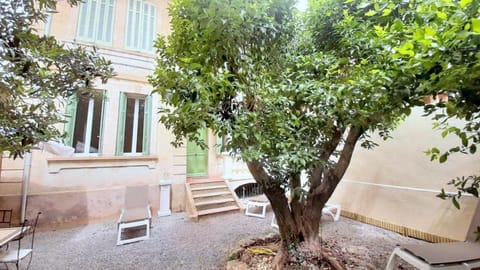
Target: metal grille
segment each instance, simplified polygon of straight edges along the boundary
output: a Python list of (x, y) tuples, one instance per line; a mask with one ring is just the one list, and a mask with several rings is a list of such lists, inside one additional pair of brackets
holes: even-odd
[(263, 194), (263, 190), (261, 186), (257, 183), (247, 183), (249, 184), (242, 185), (236, 188), (235, 191), (237, 196), (241, 199), (243, 199), (257, 196)]

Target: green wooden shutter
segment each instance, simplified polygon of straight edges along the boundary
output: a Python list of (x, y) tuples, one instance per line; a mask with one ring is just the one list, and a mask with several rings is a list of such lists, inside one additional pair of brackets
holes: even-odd
[(105, 108), (107, 100), (107, 91), (102, 91), (102, 107), (101, 118), (99, 140), (99, 152), (97, 153), (101, 154), (103, 151), (103, 134), (104, 130), (105, 114)]
[(136, 35), (140, 30), (138, 26), (137, 28), (137, 21), (141, 18), (137, 18), (139, 12), (141, 11), (137, 9), (137, 7), (138, 1), (134, 0), (129, 0), (128, 3), (128, 11), (126, 33), (125, 43), (127, 48), (135, 48), (136, 46), (136, 41), (135, 39)]
[(151, 125), (152, 105), (152, 96), (150, 95), (148, 96), (147, 96), (145, 100), (144, 118), (143, 143), (143, 150), (142, 148), (143, 155), (149, 155), (150, 153), (150, 143)]
[(125, 129), (126, 109), (126, 107), (127, 97), (125, 93), (121, 92), (120, 95), (119, 108), (118, 119), (117, 136), (116, 151), (116, 155), (123, 155), (124, 139)]
[(65, 115), (66, 115), (66, 121), (64, 128), (65, 134), (66, 132), (66, 136), (64, 140), (65, 145), (74, 147), (73, 146), (73, 138), (75, 125), (75, 121), (77, 108), (77, 99), (76, 95), (73, 95), (68, 98), (67, 103)]
[(108, 6), (108, 16), (105, 28), (106, 29), (105, 34), (105, 40), (106, 42), (111, 43), (113, 38), (113, 30), (114, 16), (115, 2), (112, 0), (110, 0)]
[(154, 52), (154, 43), (156, 36), (156, 19), (157, 9), (156, 7), (152, 5), (151, 15), (150, 22), (151, 25), (150, 30), (150, 38), (149, 51)]
[(95, 18), (95, 41), (110, 43), (112, 42), (113, 16), (114, 3), (113, 0), (98, 0), (97, 3)]
[(89, 7), (88, 3), (84, 2), (83, 1), (80, 5), (79, 18), (77, 24), (78, 22), (77, 29), (77, 38), (84, 39), (86, 36), (86, 24), (88, 16)]

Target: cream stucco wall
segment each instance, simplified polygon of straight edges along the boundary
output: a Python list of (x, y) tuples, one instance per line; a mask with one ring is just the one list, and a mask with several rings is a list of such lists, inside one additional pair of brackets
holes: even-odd
[[(123, 204), (123, 194), (125, 185), (146, 184), (150, 186), (149, 198), (154, 212), (158, 210), (159, 196), (159, 181), (170, 180), (172, 184), (171, 207), (173, 211), (183, 211), (185, 207), (184, 199), (185, 195), (184, 186), (186, 174), (185, 157), (185, 148), (174, 148), (170, 143), (173, 139), (171, 133), (158, 123), (159, 116), (157, 112), (161, 104), (157, 95), (153, 95), (152, 110), (150, 152), (148, 156), (137, 156), (124, 157), (115, 155), (120, 92), (149, 95), (152, 89), (146, 78), (153, 73), (155, 55), (137, 51), (128, 50), (124, 47), (128, 0), (115, 0), (113, 40), (111, 44), (84, 42), (76, 38), (79, 7), (70, 7), (66, 1), (59, 1), (57, 7), (58, 13), (54, 13), (47, 24), (38, 26), (39, 31), (54, 36), (60, 41), (69, 45), (95, 46), (100, 54), (111, 61), (116, 74), (106, 85), (97, 84), (97, 88), (105, 91), (106, 99), (104, 106), (103, 131), (101, 145), (101, 153), (97, 156), (77, 156), (62, 158), (37, 150), (33, 150), (27, 215), (41, 209), (43, 214), (41, 223), (45, 226), (55, 227), (64, 226), (73, 226), (87, 223), (93, 220), (116, 219)], [(15, 218), (19, 219), (21, 181), (24, 167), (22, 159), (12, 160), (6, 157), (2, 161), (2, 168), (0, 176), (0, 208), (15, 208)], [(156, 31), (160, 36), (169, 34), (169, 19), (167, 10), (168, 0), (147, 0), (156, 6)], [(59, 129), (63, 131), (63, 126), (59, 124)]]
[(432, 121), (422, 116), (422, 108), (416, 108), (408, 118), (392, 133), (393, 139), (385, 141), (375, 138), (379, 146), (370, 151), (357, 146), (352, 159), (351, 164), (330, 201), (342, 203), (342, 208), (347, 211), (384, 222), (443, 237), (458, 240), (464, 240), (466, 236), (475, 211), (477, 199), (467, 196), (461, 200), (461, 210), (455, 209), (450, 201), (444, 201), (435, 197), (441, 188), (447, 187), (446, 183), (453, 177), (479, 173), (480, 156), (476, 155), (465, 155), (459, 154), (451, 156), (446, 163), (431, 162), (424, 152), (430, 147), (438, 147), (445, 150), (450, 146), (460, 143), (458, 139), (454, 137), (441, 138), (440, 131), (432, 131)]

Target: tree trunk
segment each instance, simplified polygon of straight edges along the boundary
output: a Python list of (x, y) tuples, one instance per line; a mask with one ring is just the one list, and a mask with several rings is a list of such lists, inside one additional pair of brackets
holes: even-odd
[[(290, 202), (285, 193), (285, 189), (281, 187), (282, 182), (275, 179), (268, 174), (265, 170), (265, 166), (259, 161), (251, 161), (246, 163), (255, 180), (264, 188), (264, 192), (270, 202), (279, 227), (279, 231), (282, 241), (282, 245), (276, 259), (274, 261), (274, 269), (282, 269), (286, 262), (290, 260), (292, 255), (299, 252), (308, 253), (307, 256), (322, 258), (322, 253), (319, 232), (322, 210), (325, 204), (331, 196), (344, 174), (350, 162), (353, 151), (356, 143), (363, 132), (361, 128), (351, 128), (348, 132), (339, 158), (337, 162), (334, 166), (321, 168), (313, 168), (310, 173), (311, 184), (307, 195), (307, 199), (302, 201), (301, 197), (297, 193), (293, 192), (296, 188), (301, 188), (300, 176), (297, 172), (290, 175), (289, 187), (291, 192)], [(343, 135), (339, 132), (337, 137), (333, 137), (328, 150), (330, 154), (334, 151), (336, 145), (341, 141), (339, 137)], [(334, 260), (330, 256), (327, 260), (337, 268), (343, 269), (339, 263)], [(330, 157), (325, 154), (326, 164)]]

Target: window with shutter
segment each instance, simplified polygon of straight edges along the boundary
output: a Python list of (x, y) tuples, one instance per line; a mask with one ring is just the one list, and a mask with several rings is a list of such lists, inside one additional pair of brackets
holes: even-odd
[(80, 5), (80, 11), (78, 23), (77, 36), (79, 40), (110, 44), (111, 44), (112, 40), (114, 12), (114, 0), (84, 0)]
[(119, 121), (118, 125), (116, 151), (117, 155), (138, 155), (142, 154), (145, 155), (149, 154), (150, 142), (151, 112), (151, 96), (147, 96), (129, 95), (125, 93), (121, 93), (119, 108)]
[(75, 153), (80, 154), (96, 154), (100, 153), (101, 145), (102, 126), (103, 110), (105, 101), (102, 93), (93, 97), (71, 97), (67, 103), (65, 131), (66, 133), (65, 144), (75, 148)]
[(128, 9), (127, 22), (125, 46), (129, 49), (152, 53), (154, 51), (153, 46), (155, 36), (156, 8), (154, 5), (147, 3), (142, 0), (128, 0)]

